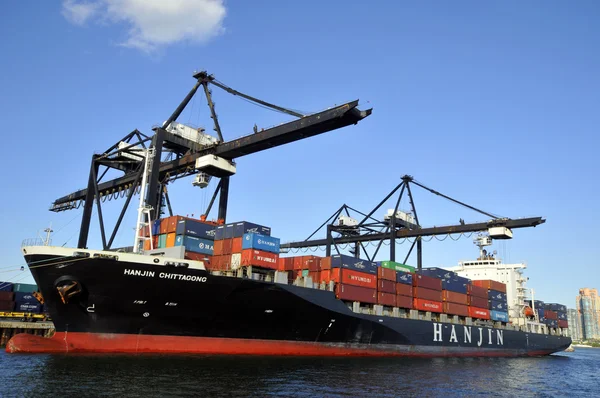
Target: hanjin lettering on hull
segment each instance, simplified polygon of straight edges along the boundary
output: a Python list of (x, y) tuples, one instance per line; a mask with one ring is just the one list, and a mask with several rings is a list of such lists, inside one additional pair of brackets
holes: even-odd
[[(207, 277), (203, 276), (187, 275), (176, 273), (161, 272), (158, 274), (158, 278), (162, 279), (177, 280), (197, 282), (201, 282), (203, 283), (207, 281)], [(124, 275), (144, 277), (152, 278), (156, 277), (156, 273), (153, 271), (142, 270), (124, 269)]]
[(503, 330), (494, 329), (488, 328), (487, 333), (483, 333), (483, 328), (479, 327), (475, 328), (475, 341), (472, 341), (472, 326), (460, 326), (451, 324), (433, 323), (433, 341), (436, 342), (462, 343), (467, 344), (476, 344), (478, 347), (484, 345), (482, 344), (503, 346)]

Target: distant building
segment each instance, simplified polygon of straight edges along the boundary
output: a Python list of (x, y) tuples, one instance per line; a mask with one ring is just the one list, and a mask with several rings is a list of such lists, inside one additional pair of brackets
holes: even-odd
[(597, 289), (585, 288), (579, 289), (579, 296), (577, 296), (577, 310), (579, 314), (581, 323), (581, 327), (580, 327), (583, 340), (592, 339), (600, 339), (600, 298)]
[(577, 309), (568, 309), (567, 314), (568, 318), (569, 330), (569, 334), (573, 340), (577, 340), (578, 341), (583, 340), (582, 332), (581, 327), (581, 318), (579, 313)]

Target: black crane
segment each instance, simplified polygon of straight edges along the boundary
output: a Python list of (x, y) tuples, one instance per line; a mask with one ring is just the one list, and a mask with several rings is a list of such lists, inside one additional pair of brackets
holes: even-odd
[[(78, 243), (78, 248), (86, 248), (94, 201), (96, 205), (102, 241), (104, 250), (110, 249), (133, 195), (139, 192), (144, 171), (144, 157), (137, 148), (153, 148), (153, 161), (148, 174), (146, 204), (151, 207), (150, 221), (160, 218), (163, 207), (167, 206), (172, 216), (166, 185), (178, 179), (198, 173), (195, 167), (195, 160), (207, 155), (213, 155), (232, 162), (237, 158), (351, 125), (357, 123), (371, 114), (372, 109), (358, 110), (358, 99), (320, 112), (307, 115), (272, 104), (239, 92), (225, 85), (204, 71), (193, 74), (197, 83), (162, 126), (153, 129), (154, 134), (148, 137), (136, 129), (102, 153), (93, 155), (87, 187), (55, 200), (50, 209), (56, 213), (84, 206)], [(274, 110), (293, 116), (298, 119), (271, 128), (258, 130), (255, 126), (253, 133), (231, 141), (224, 141), (209, 85), (217, 86), (229, 93)], [(211, 145), (203, 145), (168, 131), (168, 126), (180, 116), (200, 86), (202, 86), (210, 111), (218, 141)], [(229, 175), (210, 174), (220, 179), (203, 217), (207, 217), (216, 199), (219, 194), (218, 219), (222, 223), (226, 220), (229, 185)], [(101, 201), (127, 197), (110, 237), (106, 237)], [(121, 176), (103, 181), (109, 169), (123, 172)], [(172, 159), (162, 160), (163, 153), (169, 153)]]
[[(422, 269), (422, 237), (431, 236), (487, 231), (493, 228), (506, 228), (510, 230), (517, 228), (534, 227), (544, 223), (545, 219), (538, 217), (512, 219), (495, 215), (484, 211), (450, 197), (430, 188), (419, 182), (415, 181), (412, 176), (404, 175), (401, 182), (385, 196), (382, 201), (368, 213), (364, 213), (344, 204), (331, 216), (303, 241), (285, 243), (280, 246), (282, 250), (297, 249), (324, 246), (326, 251), (326, 256), (331, 256), (332, 248), (336, 250), (337, 254), (341, 254), (338, 245), (347, 244), (354, 245), (349, 251), (356, 257), (360, 257), (362, 250), (369, 261), (373, 261), (385, 241), (390, 241), (389, 248), (389, 260), (395, 261), (396, 254), (395, 239), (415, 238), (404, 260), (405, 264), (416, 244), (417, 250), (417, 268)], [(411, 188), (411, 183), (432, 193), (490, 218), (489, 221), (467, 224), (461, 218), (458, 225), (437, 226), (424, 228), (420, 225)], [(399, 191), (393, 212), (382, 220), (375, 218), (374, 214)], [(411, 207), (412, 219), (405, 219), (397, 218), (400, 202), (406, 192)], [(334, 223), (345, 215), (350, 218), (350, 212), (360, 215), (361, 221), (354, 223), (346, 224), (342, 222)], [(370, 257), (363, 244), (367, 242), (378, 242), (375, 252)], [(326, 237), (321, 239), (312, 239), (324, 226), (326, 230)]]

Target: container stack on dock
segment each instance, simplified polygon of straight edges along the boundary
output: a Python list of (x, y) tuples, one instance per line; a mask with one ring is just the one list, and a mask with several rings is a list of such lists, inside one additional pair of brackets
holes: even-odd
[(0, 312), (10, 313), (9, 312), (29, 313), (38, 314), (43, 312), (43, 306), (32, 294), (37, 291), (37, 285), (33, 284), (16, 283), (4, 282), (0, 282)]

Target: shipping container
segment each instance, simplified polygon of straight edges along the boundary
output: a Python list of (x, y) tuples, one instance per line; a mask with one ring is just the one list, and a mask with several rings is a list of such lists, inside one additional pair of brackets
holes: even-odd
[(463, 280), (451, 279), (445, 279), (443, 280), (442, 281), (442, 289), (459, 293), (464, 294), (466, 295), (468, 291), (468, 282), (464, 282)]
[(340, 268), (337, 268), (330, 270), (330, 279), (335, 282), (345, 284), (366, 287), (366, 288), (377, 289), (377, 279), (375, 275), (365, 273), (350, 269)]
[(412, 286), (413, 282), (413, 274), (407, 272), (397, 271), (396, 276), (396, 282), (399, 283), (406, 284)]
[(493, 310), (504, 312), (508, 311), (508, 307), (506, 302), (494, 300), (488, 300), (488, 309)]
[(304, 263), (302, 260), (302, 256), (295, 256), (297, 257), (293, 257), (293, 269), (296, 270), (302, 270), (304, 265)]
[(481, 308), (470, 306), (469, 307), (469, 316), (476, 319), (482, 319), (489, 320), (490, 318), (490, 314), (489, 310), (485, 308)]
[(321, 283), (320, 272), (321, 271), (308, 271), (308, 275), (312, 280), (315, 283)]
[(565, 312), (566, 314), (567, 310), (567, 307), (565, 305), (559, 304), (558, 303), (557, 312)]
[(468, 286), (468, 294), (472, 296), (488, 299), (488, 289), (486, 288), (470, 284)]
[(391, 293), (383, 292), (378, 292), (377, 297), (377, 304), (393, 307), (397, 306), (396, 305), (396, 295)]
[(413, 297), (411, 296), (400, 295), (396, 295), (396, 306), (400, 308), (408, 309), (412, 309), (413, 307)]
[(428, 276), (438, 279), (451, 279), (457, 276), (457, 274), (452, 271), (450, 271), (440, 268), (433, 267), (429, 267), (427, 268), (422, 268), (421, 270), (417, 270), (416, 273), (417, 273)]
[(321, 271), (321, 262), (322, 258), (317, 256), (311, 255), (307, 256), (302, 256), (294, 257), (294, 269), (298, 270), (300, 269), (304, 270), (305, 269), (314, 272)]
[(535, 310), (537, 313), (540, 320), (543, 319), (545, 319), (545, 310), (543, 308), (539, 308)]
[(474, 296), (468, 296), (468, 304), (473, 307), (482, 308), (487, 308), (488, 306), (488, 302), (487, 298), (483, 298)]
[(384, 292), (396, 295), (396, 282), (383, 279), (379, 279), (378, 281), (377, 279), (377, 290), (380, 292)]
[(216, 230), (216, 226), (202, 222), (198, 220), (188, 219), (182, 219), (176, 222), (176, 235), (181, 235), (192, 236), (204, 239), (215, 240)]
[(377, 293), (376, 289), (373, 289), (357, 286), (342, 284), (336, 284), (335, 289), (336, 297), (341, 300), (374, 304), (378, 303), (377, 302)]
[(568, 320), (568, 317), (566, 312), (558, 312), (557, 315), (558, 320)]
[(280, 251), (280, 239), (265, 235), (261, 235), (256, 233), (247, 233), (243, 235), (242, 249), (253, 249), (276, 253), (278, 254)]
[(450, 315), (455, 315), (467, 317), (469, 316), (468, 308), (470, 308), (466, 305), (450, 302), (443, 302), (443, 312)]
[(231, 247), (231, 252), (234, 253), (241, 253), (241, 252), (243, 249), (243, 244), (242, 246), (243, 240), (242, 236), (237, 238), (233, 238), (231, 242), (232, 242)]
[(488, 290), (488, 300), (493, 300), (506, 302), (507, 301), (507, 297), (506, 293), (501, 292), (493, 290)]
[(432, 301), (441, 302), (442, 302), (442, 291), (434, 290), (421, 287), (414, 287), (413, 290), (413, 294), (415, 298), (423, 299)]
[(563, 320), (559, 319), (557, 323), (558, 323), (558, 327), (561, 328), (568, 328), (568, 322), (567, 320)]
[(222, 255), (230, 255), (232, 254), (233, 242), (233, 238), (222, 239)]
[(378, 278), (381, 279), (396, 282), (396, 271), (390, 268), (378, 267), (377, 272), (378, 270)]
[(408, 296), (412, 298), (413, 296), (413, 289), (412, 285), (409, 285), (401, 283), (396, 283), (396, 287), (395, 285), (397, 295), (401, 295)]
[(306, 269), (307, 270), (302, 270), (301, 272), (301, 276), (304, 277), (310, 276), (309, 275), (310, 271)]
[(0, 311), (5, 311), (10, 312), (8, 311), (13, 311), (15, 306), (15, 302), (14, 301), (6, 300), (0, 300)]
[(558, 320), (554, 319), (546, 319), (544, 322), (547, 326), (553, 328), (557, 328), (558, 326)]
[(294, 257), (280, 257), (279, 259), (279, 263), (278, 270), (281, 271), (292, 271), (294, 268)]
[(508, 313), (504, 311), (500, 311), (492, 310), (490, 312), (490, 319), (494, 321), (497, 321), (507, 323), (509, 320)]
[(549, 320), (556, 320), (558, 319), (558, 315), (556, 311), (549, 310), (545, 310), (545, 318)]
[(158, 236), (160, 233), (160, 229), (161, 221), (160, 219), (158, 220), (154, 220), (152, 223), (152, 227), (151, 231), (153, 236)]
[(277, 269), (278, 259), (279, 255), (274, 253), (253, 249), (246, 249), (242, 250), (241, 263), (242, 266), (254, 266), (271, 269)]
[(175, 245), (176, 234), (174, 233), (168, 233), (166, 237), (166, 248), (174, 247)]
[(160, 220), (160, 226), (159, 233), (162, 234), (166, 234), (168, 229), (168, 222), (169, 222), (168, 218), (164, 218)]
[(35, 302), (39, 301), (33, 296), (33, 293), (27, 292), (16, 292), (12, 294), (14, 294), (14, 298), (13, 300), (17, 302)]
[(158, 238), (158, 248), (165, 248), (167, 247), (166, 244), (167, 235), (165, 234), (160, 234)]
[(37, 291), (37, 285), (33, 284), (14, 283), (16, 284), (13, 284), (13, 291), (16, 292), (24, 292), (31, 293)]
[(152, 237), (152, 247), (155, 249), (159, 248), (158, 247), (159, 239), (159, 235), (156, 235)]
[(215, 240), (214, 243), (213, 251), (213, 255), (218, 256), (223, 255), (223, 244), (224, 240)]
[(443, 301), (448, 302), (459, 304), (467, 306), (468, 304), (468, 298), (467, 294), (458, 293), (453, 291), (446, 290), (442, 290), (442, 297)]
[(150, 229), (149, 226), (142, 226), (140, 229), (140, 236), (144, 237), (148, 237), (150, 236), (149, 231), (150, 233)]
[(331, 257), (323, 257), (321, 260), (321, 270), (329, 270), (332, 268), (331, 265)]
[(190, 236), (186, 236), (178, 235), (175, 240), (175, 246), (185, 246), (186, 251), (205, 254), (212, 255), (214, 247), (214, 241), (194, 237)]
[(151, 245), (151, 240), (149, 239), (143, 241), (143, 249), (146, 251), (152, 250), (156, 247), (153, 248)]
[(345, 268), (367, 273), (377, 275), (377, 267), (376, 263), (365, 260), (359, 259), (354, 257), (343, 255), (332, 255), (331, 258), (331, 268)]
[(185, 251), (184, 255), (184, 259), (186, 259), (196, 261), (201, 261), (206, 263), (210, 263), (212, 256), (207, 254)]
[(330, 269), (328, 270), (321, 270), (320, 273), (321, 282), (329, 283), (331, 280), (331, 271)]
[(230, 261), (231, 267), (232, 269), (236, 269), (240, 267), (241, 265), (241, 252), (239, 253), (232, 253), (230, 256)]
[(503, 283), (492, 280), (474, 280), (473, 279), (472, 284), (477, 286), (484, 287), (484, 288), (499, 291), (505, 293), (506, 293), (506, 285)]
[(441, 292), (442, 288), (442, 281), (439, 279), (420, 274), (415, 274), (413, 277), (413, 286), (426, 288), (429, 289), (436, 290)]
[(13, 301), (14, 299), (14, 293), (12, 292), (4, 291), (0, 291), (0, 301)]
[(415, 268), (411, 266), (391, 261), (382, 261), (378, 262), (379, 267), (391, 269), (395, 271), (405, 272), (409, 273), (413, 273), (415, 272)]
[(21, 303), (15, 302), (14, 311), (17, 312), (24, 312), (37, 313), (41, 312), (41, 305), (39, 302), (33, 303)]
[(217, 240), (221, 240), (225, 239), (225, 225), (220, 225), (216, 227), (215, 234), (215, 241)]
[(271, 236), (271, 228), (264, 226), (248, 222), (238, 222), (233, 225), (232, 237), (241, 237), (247, 233), (254, 233), (266, 236)]
[(416, 298), (413, 298), (413, 308), (422, 311), (441, 313), (443, 312), (443, 305), (441, 301), (434, 301)]
[[(176, 233), (177, 236), (178, 234), (177, 229), (179, 221), (183, 221), (187, 219), (186, 218), (181, 216), (172, 216), (167, 218), (167, 228), (166, 232), (167, 234), (172, 233)], [(193, 220), (191, 221), (195, 221), (197, 220)]]

